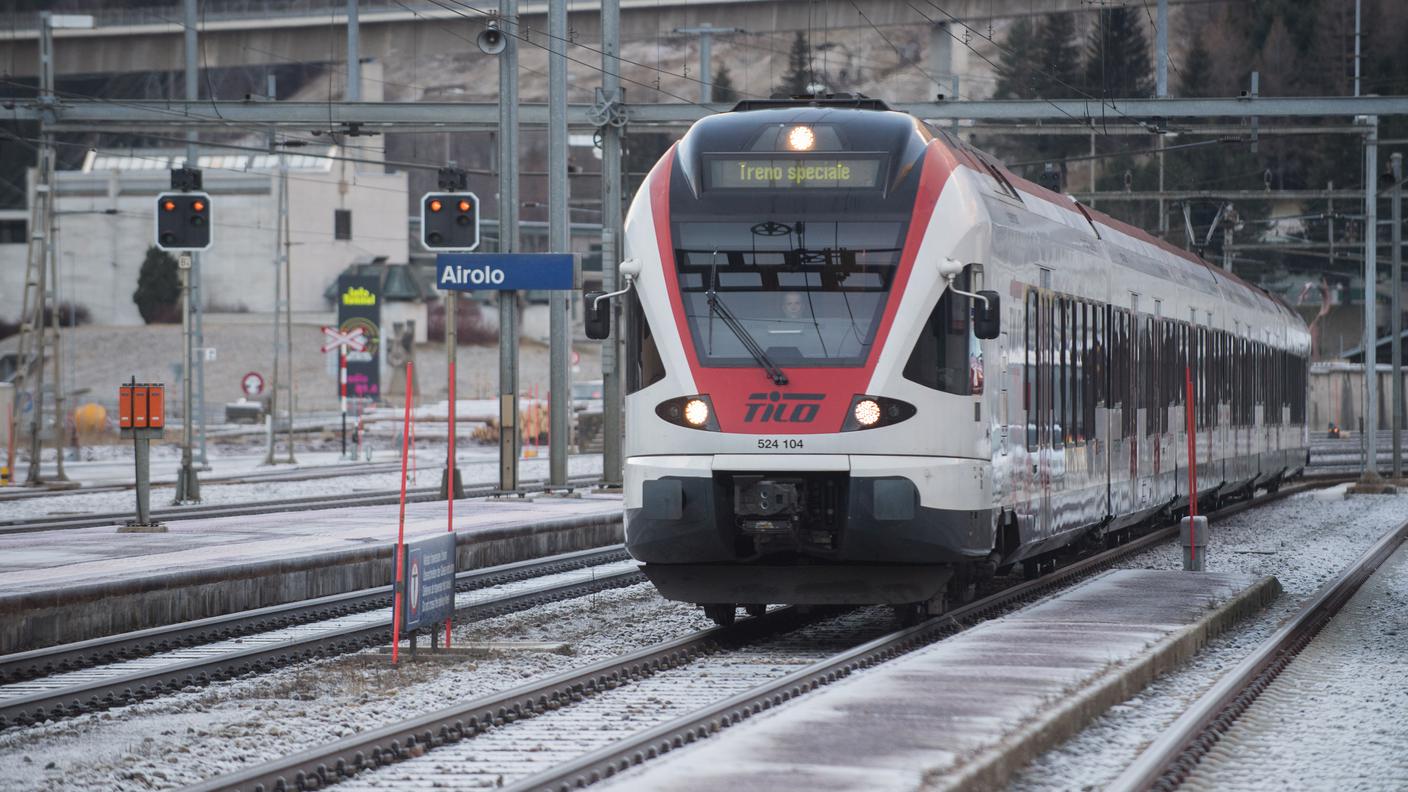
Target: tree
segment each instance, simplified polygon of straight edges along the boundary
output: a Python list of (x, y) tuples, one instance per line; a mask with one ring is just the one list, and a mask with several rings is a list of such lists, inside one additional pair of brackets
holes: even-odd
[(1197, 36), (1185, 57), (1178, 75), (1177, 95), (1184, 98), (1197, 98), (1213, 96), (1210, 90), (1212, 74), (1212, 56), (1204, 44), (1201, 36)]
[(1035, 32), (1030, 18), (1022, 17), (1013, 22), (1009, 28), (996, 70), (997, 80), (994, 99), (1013, 99), (1032, 98), (1033, 82), (1036, 69), (1033, 59)]
[(734, 102), (739, 99), (729, 70), (722, 62), (713, 75), (711, 87), (712, 100), (716, 102)]
[(149, 324), (160, 323), (172, 323), (180, 321), (180, 287), (177, 259), (170, 254), (152, 245), (148, 249), (140, 271), (137, 289), (133, 294), (133, 300), (145, 322)]
[(1081, 78), (1081, 67), (1079, 50), (1076, 41), (1074, 14), (1051, 14), (1042, 18), (1036, 26), (1033, 47), (1037, 70), (1033, 76), (1035, 93), (1032, 98), (1078, 98)]
[(788, 58), (788, 68), (775, 92), (784, 96), (802, 95), (810, 93), (809, 87), (812, 83), (811, 51), (808, 43), (802, 32), (797, 31)]
[(1102, 9), (1087, 39), (1086, 52), (1086, 91), (1096, 98), (1131, 98), (1152, 96), (1154, 85), (1149, 44), (1135, 11), (1128, 8)]

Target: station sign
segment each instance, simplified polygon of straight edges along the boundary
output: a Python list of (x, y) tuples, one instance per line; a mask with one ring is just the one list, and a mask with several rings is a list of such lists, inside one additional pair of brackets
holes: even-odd
[(455, 567), (456, 535), (448, 532), (437, 536), (407, 543), (404, 558), (405, 595), (402, 599), (402, 626), (404, 634), (412, 632), (423, 626), (442, 623), (453, 615), (455, 599)]
[(580, 265), (578, 253), (439, 253), (436, 259), (436, 288), (445, 291), (575, 290), (580, 286)]

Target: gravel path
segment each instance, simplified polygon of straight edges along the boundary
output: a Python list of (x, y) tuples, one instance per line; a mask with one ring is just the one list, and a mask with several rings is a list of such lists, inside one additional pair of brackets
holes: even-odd
[(1397, 551), (1243, 715), (1198, 766), (1183, 788), (1191, 791), (1260, 788), (1290, 789), (1397, 790), (1408, 788), (1408, 655), (1404, 649), (1408, 631), (1408, 546)]
[(424, 660), (392, 668), (384, 655), (364, 653), (308, 663), (276, 673), (233, 681), (58, 723), (0, 733), (0, 772), (6, 790), (116, 790), (120, 792), (177, 787), (382, 725), (666, 640), (712, 625), (695, 607), (660, 599), (650, 586), (643, 584), (456, 628), (455, 642), (462, 647), (472, 641), (530, 641), (568, 644), (568, 653), (518, 650), (442, 663)]
[[(1264, 613), (1210, 643), (1187, 665), (1157, 681), (1132, 698), (1110, 710), (1079, 735), (1033, 761), (1008, 787), (1019, 792), (1046, 792), (1050, 790), (1095, 790), (1104, 787), (1196, 698), (1296, 612), (1311, 594), (1360, 556), (1378, 538), (1408, 518), (1408, 496), (1344, 496), (1344, 487), (1300, 494), (1255, 511), (1244, 513), (1214, 525), (1207, 570), (1277, 576), (1285, 592)], [(1136, 557), (1120, 566), (1131, 568), (1177, 569), (1181, 564), (1181, 549), (1174, 542)], [(1295, 783), (1289, 786), (1268, 781), (1251, 785), (1235, 784), (1220, 788), (1324, 788), (1315, 784)], [(1378, 716), (1371, 710), (1358, 713), (1365, 721), (1374, 721)], [(1402, 709), (1394, 717), (1402, 734)], [(1378, 788), (1404, 788), (1401, 784)]]

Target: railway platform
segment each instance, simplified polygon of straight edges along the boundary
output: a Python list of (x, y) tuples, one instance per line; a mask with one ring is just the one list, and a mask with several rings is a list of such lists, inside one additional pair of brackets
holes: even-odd
[[(14, 652), (384, 585), (390, 580), (399, 511), (397, 505), (356, 507), (171, 521), (168, 533), (117, 533), (114, 526), (0, 535), (0, 655)], [(458, 500), (454, 509), (460, 571), (615, 543), (621, 540), (621, 498), (617, 495), (588, 494), (577, 498), (550, 497)], [(408, 540), (446, 531), (446, 504), (440, 501), (407, 504), (406, 535)]]
[(884, 665), (733, 728), (696, 747), (621, 778), (614, 788), (759, 791), (779, 788), (896, 790), (1000, 787), (1033, 756), (1072, 735), (1110, 707), (1132, 696), (1154, 678), (1195, 654), (1208, 640), (1270, 603), (1281, 591), (1275, 577), (1157, 570), (1119, 570), (1106, 573), (1035, 604)]

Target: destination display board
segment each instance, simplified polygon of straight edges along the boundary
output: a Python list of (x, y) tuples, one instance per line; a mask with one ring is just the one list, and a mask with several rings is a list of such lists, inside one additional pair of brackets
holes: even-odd
[(883, 158), (875, 156), (809, 157), (724, 155), (705, 157), (705, 190), (736, 189), (764, 189), (768, 190), (807, 189), (875, 189), (881, 187)]

